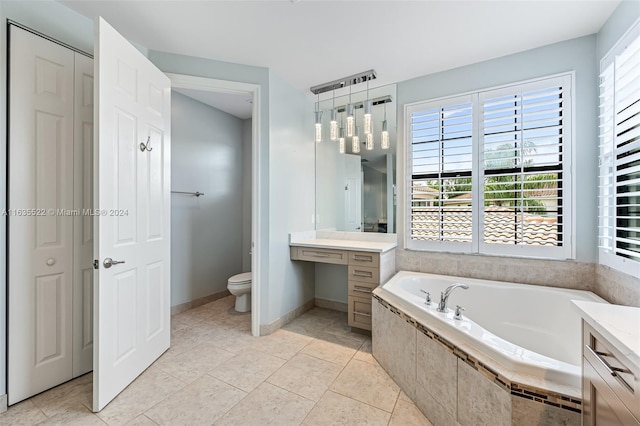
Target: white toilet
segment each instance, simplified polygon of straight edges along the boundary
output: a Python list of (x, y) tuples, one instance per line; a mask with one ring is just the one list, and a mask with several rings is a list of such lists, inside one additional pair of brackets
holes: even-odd
[(250, 271), (232, 276), (228, 280), (228, 284), (227, 288), (232, 295), (236, 296), (235, 309), (238, 312), (249, 312), (251, 309), (251, 296), (252, 274)]

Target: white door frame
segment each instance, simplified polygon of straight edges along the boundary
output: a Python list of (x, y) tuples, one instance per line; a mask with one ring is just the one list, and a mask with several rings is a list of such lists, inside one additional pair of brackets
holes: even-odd
[(233, 94), (251, 94), (253, 100), (252, 123), (252, 196), (251, 223), (252, 227), (251, 240), (251, 266), (252, 276), (251, 299), (252, 303), (251, 310), (251, 330), (253, 336), (260, 336), (260, 301), (261, 297), (260, 288), (260, 247), (258, 243), (261, 229), (259, 201), (261, 192), (259, 183), (260, 169), (259, 153), (260, 139), (261, 108), (260, 85), (256, 84), (171, 73), (165, 73), (171, 80), (172, 88), (188, 89)]

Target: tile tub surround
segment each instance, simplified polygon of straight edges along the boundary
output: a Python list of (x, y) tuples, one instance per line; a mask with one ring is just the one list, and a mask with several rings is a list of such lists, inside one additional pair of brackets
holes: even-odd
[(13, 406), (0, 415), (0, 424), (21, 425), (51, 424), (98, 425), (295, 425), (366, 424), (373, 425), (432, 426), (415, 405), (398, 387), (371, 355), (371, 341), (369, 337), (348, 330), (346, 313), (318, 308), (309, 310), (269, 336), (255, 337), (250, 335), (250, 315), (229, 315), (228, 310), (234, 305), (235, 297), (229, 296), (173, 316), (171, 348), (100, 413), (91, 413), (91, 374), (80, 377)]
[(494, 256), (440, 252), (416, 251), (397, 248), (396, 253), (396, 266), (398, 271), (424, 272), (429, 273), (519, 283), (592, 291), (609, 302), (615, 304), (640, 307), (640, 278), (629, 275), (603, 265), (582, 262)]
[[(374, 293), (373, 314), (373, 356), (416, 404), (419, 409), (435, 424), (464, 424), (520, 425), (555, 424), (580, 425), (581, 401), (578, 397), (553, 392), (512, 380), (501, 373), (500, 366), (482, 362), (462, 349), (398, 309), (378, 295)], [(545, 422), (551, 418), (555, 423)]]

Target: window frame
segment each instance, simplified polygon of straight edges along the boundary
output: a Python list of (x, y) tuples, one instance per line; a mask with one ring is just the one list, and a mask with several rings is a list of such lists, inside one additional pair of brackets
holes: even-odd
[[(608, 117), (611, 121), (610, 150), (609, 161), (601, 152), (603, 133), (600, 112), (598, 121), (599, 127), (598, 136), (599, 140), (598, 147), (598, 159), (599, 163), (598, 170), (598, 219), (598, 263), (628, 274), (634, 276), (640, 276), (640, 260), (617, 255), (615, 246), (617, 209), (616, 194), (612, 189), (606, 197), (602, 193), (601, 177), (603, 170), (608, 166), (612, 168), (611, 180), (609, 186), (614, 188), (616, 183), (616, 147), (615, 74), (615, 61), (626, 49), (629, 44), (640, 38), (640, 19), (633, 24), (600, 61), (599, 74), (599, 86), (603, 85), (600, 77), (604, 74), (608, 67), (612, 66), (614, 74), (612, 89), (613, 98), (611, 111), (613, 116)], [(607, 232), (611, 239), (611, 247), (603, 247), (601, 240)], [(610, 219), (608, 226), (603, 226), (603, 214), (604, 210), (609, 210), (608, 218)], [(602, 97), (602, 92), (599, 87), (598, 98)], [(599, 110), (603, 106), (600, 99), (598, 103)], [(603, 227), (609, 231), (604, 232)], [(605, 205), (605, 197), (608, 202)]]
[[(403, 229), (405, 247), (410, 250), (425, 251), (436, 251), (475, 254), (552, 259), (575, 259), (575, 192), (573, 188), (572, 168), (576, 151), (572, 149), (575, 139), (575, 99), (573, 88), (575, 80), (575, 72), (568, 72), (481, 89), (475, 91), (406, 104), (404, 108), (405, 136), (404, 168), (405, 166), (404, 191), (405, 223)], [(561, 166), (563, 175), (563, 229), (564, 237), (562, 246), (542, 246), (511, 244), (499, 244), (485, 243), (481, 237), (483, 232), (483, 209), (478, 207), (484, 204), (483, 182), (484, 176), (484, 159), (482, 155), (484, 143), (483, 118), (483, 108), (482, 99), (548, 87), (555, 84), (561, 85), (569, 98), (566, 102), (567, 115), (563, 115), (563, 161)], [(464, 243), (445, 241), (426, 241), (411, 239), (412, 215), (411, 195), (413, 178), (412, 161), (412, 130), (411, 113), (453, 105), (464, 102), (472, 103), (473, 112), (472, 129), (472, 243)]]

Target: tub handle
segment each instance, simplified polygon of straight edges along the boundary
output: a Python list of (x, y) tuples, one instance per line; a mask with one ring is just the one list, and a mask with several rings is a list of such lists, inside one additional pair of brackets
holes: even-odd
[(596, 358), (610, 375), (614, 377), (626, 387), (630, 392), (634, 393), (634, 389), (617, 373), (625, 373), (632, 374), (631, 371), (615, 367), (610, 366), (603, 357), (610, 356), (610, 354), (598, 351), (595, 350), (588, 345), (585, 345), (586, 349)]
[(460, 305), (456, 305), (454, 319), (458, 320), (462, 320), (462, 311), (466, 310), (461, 306)]
[(354, 314), (363, 316), (367, 317), (371, 317), (371, 314), (370, 313), (366, 313), (357, 311), (354, 311)]
[(425, 291), (424, 289), (420, 289), (421, 292), (427, 295), (425, 297), (425, 302), (423, 302), (427, 305), (430, 305), (431, 303), (431, 299), (430, 292)]

